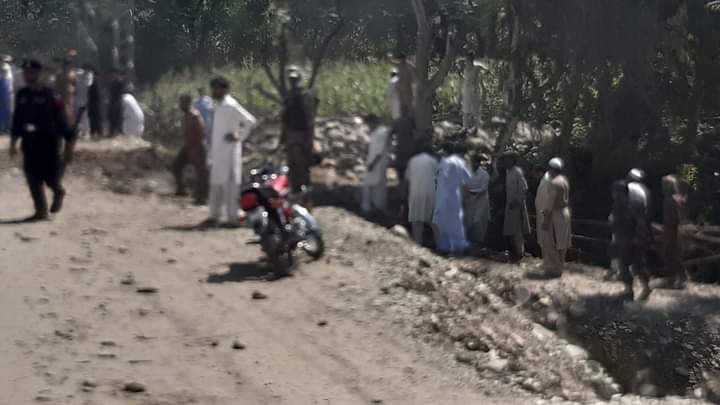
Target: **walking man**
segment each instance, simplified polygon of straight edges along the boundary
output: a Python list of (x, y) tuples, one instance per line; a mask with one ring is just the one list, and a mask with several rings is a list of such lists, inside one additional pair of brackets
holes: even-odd
[(434, 237), (438, 236), (432, 223), (435, 204), (436, 192), (436, 174), (438, 166), (438, 162), (430, 153), (431, 148), (428, 141), (422, 141), (416, 148), (417, 154), (410, 159), (405, 175), (405, 179), (408, 185), (408, 220), (411, 225), (413, 238), (419, 245), (423, 245), (425, 230), (429, 227), (433, 229)]
[(548, 164), (549, 168), (539, 185), (535, 201), (537, 220), (537, 232), (538, 242), (542, 250), (544, 274), (545, 278), (561, 278), (564, 268), (566, 255), (571, 243), (571, 219), (569, 205), (569, 180), (563, 175), (564, 163), (561, 158), (552, 158)]
[(214, 110), (212, 138), (209, 160), (210, 164), (210, 217), (204, 224), (210, 226), (219, 224), (224, 214), (228, 226), (239, 226), (238, 204), (239, 189), (242, 179), (242, 143), (249, 135), (256, 123), (255, 117), (246, 110), (229, 94), (230, 84), (224, 77), (216, 77), (210, 83), (212, 97), (215, 105)]
[(525, 251), (525, 235), (530, 234), (529, 218), (526, 201), (528, 189), (528, 185), (522, 170), (517, 164), (517, 157), (515, 153), (510, 152), (503, 155), (500, 162), (501, 170), (505, 170), (505, 207), (503, 229), (503, 234), (510, 244), (511, 259), (514, 261), (520, 261), (524, 257)]
[[(24, 62), (23, 71), (26, 86), (18, 91), (12, 129), (10, 151), (12, 158), (17, 154), (17, 143), (20, 139), (24, 159), (23, 166), (30, 192), (34, 203), (35, 213), (28, 221), (39, 221), (48, 219), (48, 208), (44, 188), (46, 184), (54, 193), (50, 213), (58, 213), (62, 208), (65, 191), (62, 185), (63, 166), (71, 163), (75, 139), (74, 132), (67, 124), (64, 106), (53, 90), (41, 83), (42, 66), (39, 62), (33, 60)], [(64, 139), (64, 160), (60, 156), (61, 139)]]
[(684, 289), (687, 277), (682, 264), (683, 254), (683, 242), (680, 228), (687, 220), (687, 214), (686, 210), (687, 202), (687, 188), (686, 183), (682, 179), (675, 175), (669, 175), (662, 178), (662, 186), (664, 198), (663, 205), (663, 256), (666, 274), (669, 278), (669, 287), (675, 289)]
[(0, 135), (8, 134), (10, 131), (12, 112), (13, 86), (13, 75), (11, 63), (13, 59), (8, 55), (3, 55), (0, 60)]
[(183, 176), (184, 169), (188, 164), (194, 167), (196, 178), (195, 191), (194, 196), (196, 205), (201, 205), (205, 203), (207, 199), (208, 187), (207, 152), (205, 144), (205, 134), (202, 119), (198, 111), (191, 107), (192, 99), (190, 95), (182, 95), (179, 100), (179, 107), (183, 114), (181, 125), (181, 131), (184, 143), (173, 164), (172, 169), (176, 182), (176, 195), (185, 197), (186, 193)]
[[(634, 296), (633, 282), (636, 277), (641, 285), (641, 291), (635, 299), (639, 301), (646, 301), (651, 293), (649, 285), (649, 275), (647, 269), (647, 253), (650, 247), (651, 239), (651, 233), (649, 219), (651, 201), (649, 191), (643, 183), (644, 179), (644, 172), (639, 169), (632, 169), (628, 176), (626, 204), (621, 204), (617, 207), (618, 211), (624, 208), (627, 212), (613, 212), (612, 218), (613, 228), (618, 230), (621, 236), (617, 242), (618, 248), (618, 264), (620, 275), (625, 287), (621, 297), (626, 300), (632, 300)], [(626, 199), (620, 197), (621, 202)], [(614, 225), (616, 220), (619, 225)]]
[(382, 211), (386, 211), (387, 193), (387, 170), (390, 162), (389, 147), (389, 128), (380, 124), (380, 119), (374, 114), (370, 114), (364, 119), (371, 133), (367, 162), (367, 171), (364, 181), (362, 203), (362, 208), (363, 212), (368, 213), (374, 210)]

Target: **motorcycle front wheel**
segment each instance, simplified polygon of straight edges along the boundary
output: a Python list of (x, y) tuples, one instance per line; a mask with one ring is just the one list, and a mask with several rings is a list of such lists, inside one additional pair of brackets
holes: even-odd
[(325, 248), (324, 241), (322, 237), (319, 233), (312, 231), (307, 234), (303, 241), (299, 243), (299, 247), (308, 255), (315, 260), (319, 260), (323, 256)]

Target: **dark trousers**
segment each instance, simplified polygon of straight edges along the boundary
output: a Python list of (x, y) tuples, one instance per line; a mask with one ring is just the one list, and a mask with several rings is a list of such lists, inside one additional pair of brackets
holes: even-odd
[(311, 149), (297, 144), (287, 146), (287, 161), (289, 172), (290, 184), (293, 192), (297, 193), (302, 191), (303, 186), (310, 186), (310, 163), (312, 151)]
[(633, 275), (645, 284), (649, 281), (649, 276), (647, 266), (647, 259), (648, 247), (644, 246), (638, 246), (628, 242), (625, 246), (620, 247), (620, 253), (618, 256), (618, 263), (621, 279), (625, 284), (633, 284)]
[(203, 202), (207, 200), (208, 194), (208, 190), (209, 174), (206, 159), (206, 154), (204, 150), (193, 153), (187, 148), (181, 149), (172, 165), (172, 169), (176, 182), (178, 194), (185, 194), (184, 178), (183, 173), (187, 165), (192, 165), (195, 171), (196, 176), (196, 180), (194, 197), (197, 202)]
[(58, 198), (64, 196), (65, 190), (62, 185), (62, 174), (61, 170), (57, 170), (56, 172), (43, 175), (37, 175), (30, 172), (26, 171), (26, 178), (34, 205), (36, 215), (43, 216), (47, 216), (48, 212), (48, 206), (44, 187), (46, 186), (52, 190), (54, 194), (54, 198)]

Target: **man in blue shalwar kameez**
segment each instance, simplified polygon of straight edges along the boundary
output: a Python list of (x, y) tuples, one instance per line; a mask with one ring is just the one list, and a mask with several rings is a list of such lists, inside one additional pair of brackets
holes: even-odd
[(438, 165), (436, 199), (433, 220), (438, 229), (438, 244), (437, 249), (440, 253), (449, 254), (459, 254), (465, 252), (470, 246), (466, 236), (463, 207), (462, 193), (463, 187), (470, 180), (471, 176), (464, 160), (458, 155), (461, 151), (459, 145), (448, 143), (443, 148), (447, 155)]

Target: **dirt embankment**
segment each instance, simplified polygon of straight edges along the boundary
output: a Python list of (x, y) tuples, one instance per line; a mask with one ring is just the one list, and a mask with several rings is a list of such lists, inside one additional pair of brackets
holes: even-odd
[[(328, 259), (320, 264), (334, 270), (324, 273), (331, 281), (335, 270), (358, 275), (333, 284), (338, 297), (348, 304), (347, 310), (337, 314), (339, 319), (359, 312), (391, 325), (408, 346), (431, 359), (435, 367), (451, 371), (461, 383), (479, 387), (488, 397), (526, 395), (528, 399), (542, 397), (559, 401), (591, 401), (614, 398), (627, 403), (651, 403), (655, 401), (624, 393), (640, 393), (646, 396), (675, 395), (664, 400), (669, 403), (683, 403), (678, 395), (716, 399), (713, 373), (717, 369), (716, 286), (692, 286), (686, 293), (657, 292), (646, 306), (623, 304), (612, 297), (620, 285), (602, 282), (597, 269), (577, 266), (562, 280), (548, 282), (526, 281), (523, 272), (537, 263), (531, 260), (520, 267), (478, 260), (451, 260), (440, 258), (385, 229), (334, 208), (320, 208), (316, 211), (327, 231)], [(121, 221), (142, 224), (154, 210), (142, 210), (133, 215), (132, 204), (139, 204), (138, 194), (152, 207), (166, 206), (187, 207), (187, 201), (155, 198), (172, 190), (169, 174), (165, 170), (172, 156), (164, 150), (140, 144), (103, 142), (82, 145), (77, 165), (70, 169), (70, 178), (77, 176), (88, 179), (89, 184), (126, 195), (116, 198), (89, 188), (87, 197), (102, 199), (89, 205), (90, 209), (106, 203), (115, 210), (128, 211)], [(177, 222), (170, 210), (149, 221)], [(182, 215), (183, 221), (203, 219), (199, 210)], [(194, 238), (195, 242), (218, 243), (216, 237)], [(197, 258), (198, 273), (206, 271)]]

